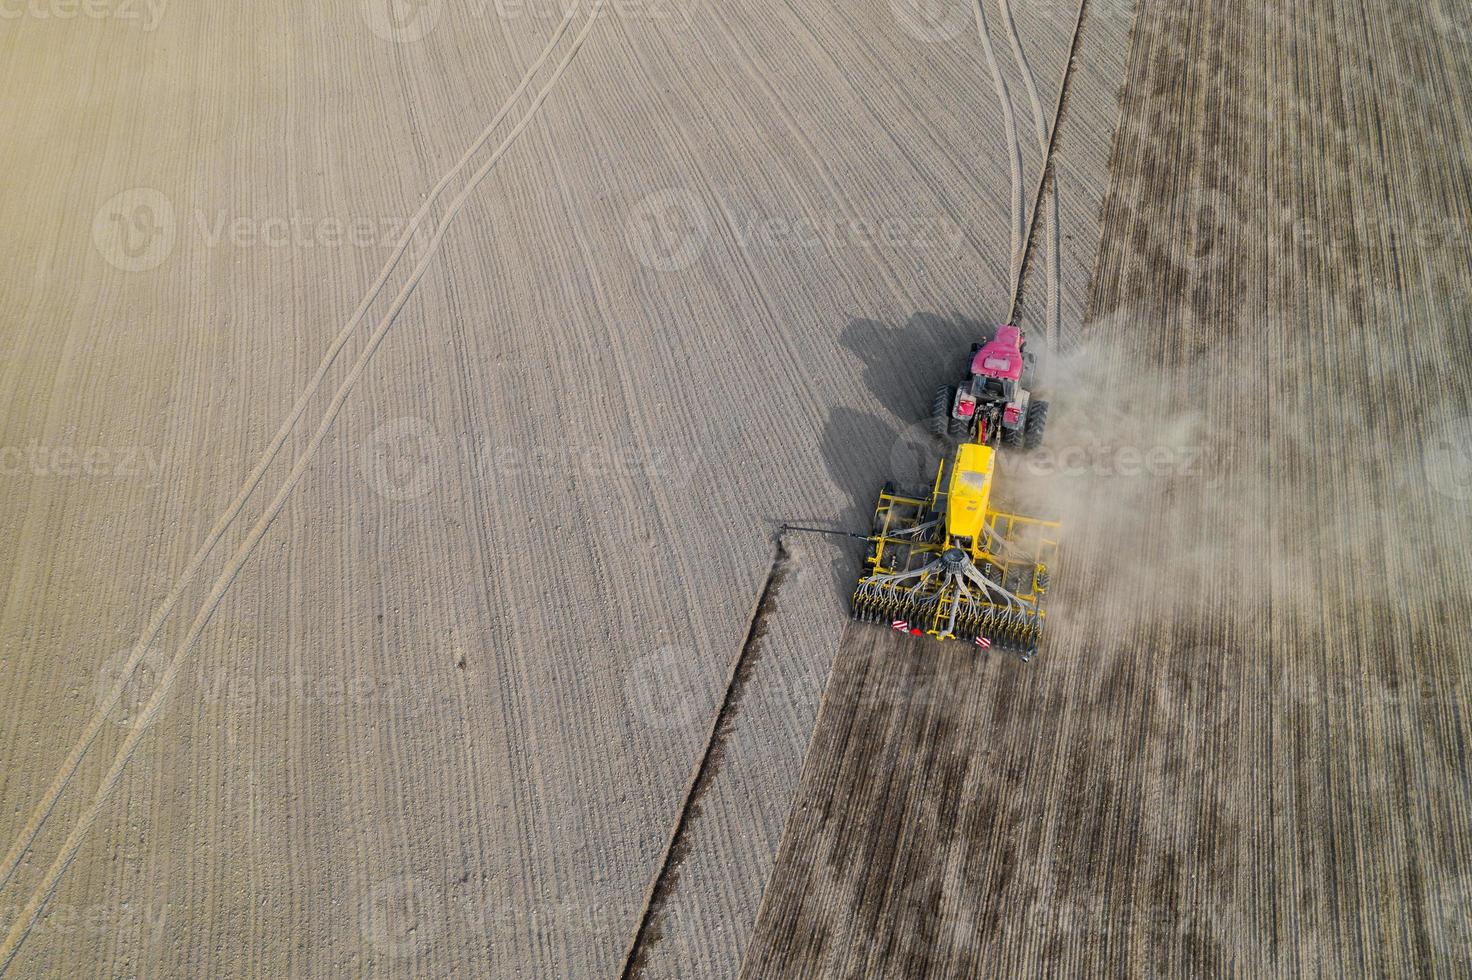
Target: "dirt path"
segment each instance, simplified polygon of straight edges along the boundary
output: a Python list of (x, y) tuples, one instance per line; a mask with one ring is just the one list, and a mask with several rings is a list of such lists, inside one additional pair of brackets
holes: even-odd
[[(1044, 319), (1037, 332), (1045, 341), (1048, 350), (1057, 350), (1060, 336), (1059, 324), (1058, 233), (1058, 179), (1050, 176), (1048, 163), (1053, 128), (1068, 80), (1067, 73), (1059, 79), (1058, 96), (1050, 110), (1045, 110), (1039, 94), (1037, 81), (1016, 26), (1016, 19), (1008, 0), (999, 0), (999, 6), (1015, 64), (1024, 84), (1032, 117), (1035, 138), (1041, 161), (1037, 174), (1036, 191), (1031, 195), (1029, 210), (1032, 214), (1017, 258), (1019, 273), (1013, 284), (1013, 304), (1015, 308), (1022, 289), (1021, 265), (1025, 260), (1029, 236), (1034, 228), (1040, 230), (1044, 241), (1043, 250), (1046, 305)], [(1079, 4), (1079, 16), (1075, 21), (1075, 35), (1083, 15), (1083, 4)], [(1070, 51), (1075, 47), (1076, 38), (1070, 38)], [(1015, 315), (1008, 319), (1015, 322)]]
[[(1020, 282), (1026, 212), (1023, 195), (1023, 165), (1021, 148), (1010, 89), (999, 65), (989, 26), (985, 0), (975, 0), (974, 5), (977, 32), (995, 90), (1004, 123), (1004, 152), (1008, 161), (1011, 193), (1010, 242), (1008, 287), (1012, 296), (1017, 294)], [(1029, 92), (1035, 90), (1030, 77), (1027, 82)]]
[(1088, 321), (1071, 359), (1052, 449), (1074, 453), (1009, 474), (1015, 488), (1037, 479), (1037, 505), (1062, 510), (1069, 530), (1050, 645), (1030, 666), (911, 643), (868, 628), (846, 630), (744, 971), (747, 976), (956, 976), (1048, 973), (1456, 975), (1472, 964), (1468, 910), (1472, 798), (1466, 706), (1472, 650), (1462, 625), (1472, 594), (1468, 478), (1472, 368), (1464, 343), (1470, 277), (1466, 165), (1468, 61), (1462, 39), (1428, 12), (1375, 4), (1254, 11), (1229, 5), (1144, 3), (1133, 37)]

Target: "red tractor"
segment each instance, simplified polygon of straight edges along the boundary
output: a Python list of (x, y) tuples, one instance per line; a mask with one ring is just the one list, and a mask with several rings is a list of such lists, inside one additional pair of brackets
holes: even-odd
[(943, 385), (935, 393), (931, 425), (936, 435), (950, 439), (1019, 448), (1034, 449), (1041, 444), (1047, 420), (1048, 402), (1032, 397), (1037, 371), (1034, 354), (1026, 350), (1026, 343), (1018, 326), (1004, 323), (989, 341), (973, 345), (966, 376), (957, 386)]

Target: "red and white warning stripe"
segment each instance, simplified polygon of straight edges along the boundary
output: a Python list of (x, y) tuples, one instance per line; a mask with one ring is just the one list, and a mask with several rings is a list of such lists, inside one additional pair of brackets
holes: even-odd
[(991, 641), (986, 637), (978, 635), (975, 639), (975, 642), (977, 646), (983, 649), (988, 649), (991, 645)]
[(909, 632), (909, 623), (906, 621), (897, 619), (897, 620), (892, 621), (892, 628), (897, 631), (905, 632)]

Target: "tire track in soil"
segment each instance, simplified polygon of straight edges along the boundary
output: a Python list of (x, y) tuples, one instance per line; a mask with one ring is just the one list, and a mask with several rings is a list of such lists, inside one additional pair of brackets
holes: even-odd
[(0, 889), (7, 884), (117, 704), (158, 635), (211, 552), (242, 511), (338, 357), (408, 249), (440, 194), (487, 142), (545, 62), (573, 20), (569, 11), (535, 61), (527, 69), (520, 83), (455, 165), (441, 177), (405, 228), (387, 262), (347, 323), (330, 344), (318, 367), (231, 503), (227, 506), (149, 620), (107, 695), (93, 714), (80, 737), (0, 864)]
[[(40, 916), (47, 901), (117, 783), (139, 741), (146, 734), (176, 680), (179, 670), (231, 584), (277, 515), (316, 454), (346, 400), (436, 254), (441, 240), (468, 199), (533, 119), (598, 22), (604, 1), (597, 0), (582, 28), (544, 86), (536, 94), (526, 113), (451, 203), (419, 261), (332, 400), (308, 446), (297, 459), (284, 484), (220, 574), (118, 753), (91, 803), (79, 817), (39, 885), (34, 889), (0, 947), (0, 975), (4, 974)], [(130, 659), (141, 659), (145, 647), (138, 647)]]
[(1011, 248), (1008, 289), (1010, 295), (1017, 296), (1020, 280), (1025, 217), (1023, 211), (1022, 176), (1022, 157), (1014, 110), (1006, 81), (1000, 69), (985, 13), (985, 0), (975, 0), (974, 7), (976, 26), (1003, 115), (1011, 183)]
[(651, 882), (637, 927), (629, 945), (620, 975), (623, 980), (635, 980), (643, 976), (644, 956), (662, 937), (661, 918), (666, 903), (678, 883), (680, 866), (690, 848), (687, 833), (691, 824), (701, 814), (701, 801), (707, 788), (720, 772), (730, 728), (740, 707), (747, 682), (760, 662), (762, 641), (766, 634), (766, 614), (776, 603), (789, 558), (779, 531), (771, 564), (759, 594), (746, 637), (731, 668), (724, 695), (715, 716), (701, 758), (691, 776), (679, 814), (661, 859), (659, 870)]
[(1035, 74), (1027, 57), (1017, 30), (1010, 0), (999, 0), (1010, 47), (1028, 95), (1040, 157), (1037, 189), (1033, 196), (1031, 216), (1018, 261), (1018, 278), (1012, 295), (1010, 319), (1015, 320), (1022, 287), (1022, 274), (1032, 232), (1038, 223), (1037, 209), (1039, 200), (1044, 201), (1046, 304), (1044, 335), (1046, 350), (1056, 351), (1059, 337), (1060, 296), (1058, 230), (1058, 182), (1055, 171), (1049, 180), (1052, 167), (1052, 139), (1066, 92), (1076, 48), (1085, 0), (1080, 1), (1051, 125), (1047, 119), (1039, 95)]

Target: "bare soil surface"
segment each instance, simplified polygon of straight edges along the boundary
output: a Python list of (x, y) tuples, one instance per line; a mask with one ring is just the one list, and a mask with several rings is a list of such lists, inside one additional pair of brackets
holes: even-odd
[[(921, 21), (903, 4), (581, 5), (566, 22), (554, 4), (344, 3), (200, 7), (32, 4), (0, 22), (0, 165), (8, 177), (0, 202), (0, 665), (7, 708), (0, 720), (0, 967), (16, 976), (611, 975), (621, 968), (768, 568), (774, 523), (809, 516), (840, 525), (865, 509), (877, 471), (979, 325), (1005, 319), (1016, 269), (1015, 197), (1027, 203), (1042, 162), (1005, 30), (997, 20), (995, 72), (978, 48), (971, 10)], [(749, 702), (756, 727), (736, 735), (696, 828), (715, 849), (671, 894), (700, 911), (671, 919), (660, 949), (735, 970), (786, 814), (835, 630), (823, 635), (846, 569), (795, 574), (788, 593), (813, 599), (789, 620), (814, 646), (772, 637)], [(1059, 84), (1076, 7), (1013, 11), (1043, 98)], [(1008, 144), (996, 77), (1014, 88), (1021, 136)]]
[(853, 625), (844, 635), (743, 973), (747, 976), (1206, 975), (1463, 975), (1472, 964), (1472, 774), (1468, 770), (1472, 503), (1472, 360), (1466, 341), (1472, 263), (1467, 146), (1472, 63), (1466, 37), (1435, 7), (1146, 3), (1133, 30), (1086, 326), (1060, 360), (1056, 424), (1052, 462), (1015, 463), (1008, 477), (1020, 501), (1068, 521), (1049, 644), (1030, 666)]

